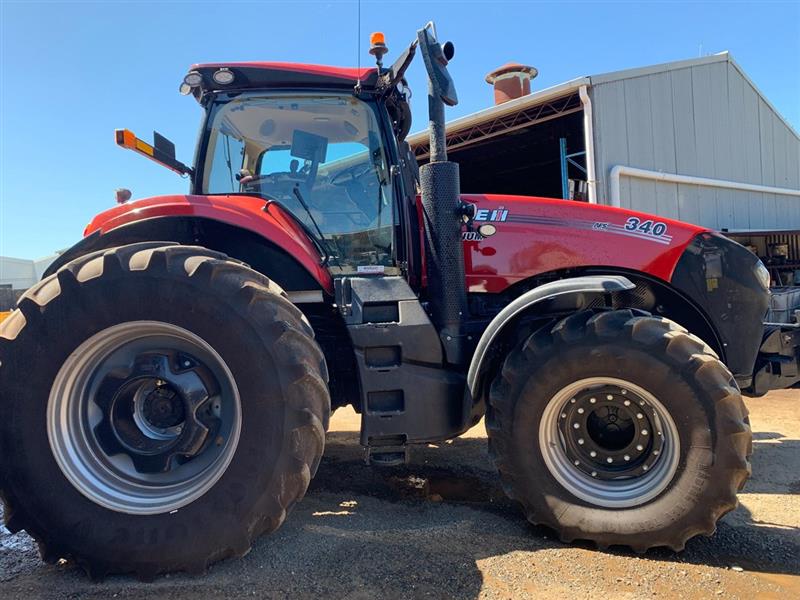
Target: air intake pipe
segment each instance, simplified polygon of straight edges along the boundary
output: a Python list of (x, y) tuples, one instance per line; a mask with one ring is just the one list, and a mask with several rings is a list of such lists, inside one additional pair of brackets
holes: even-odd
[(418, 33), (419, 45), (428, 74), (429, 86), (428, 92), (430, 139), (430, 162), (420, 167), (420, 181), (424, 219), (428, 289), (432, 318), (439, 332), (448, 362), (452, 364), (464, 363), (463, 323), (468, 311), (467, 306), (463, 249), (461, 234), (465, 209), (461, 201), (458, 163), (447, 161), (444, 109), (445, 104), (452, 106), (458, 102), (455, 87), (446, 67), (453, 54), (453, 45), (448, 42), (442, 47), (436, 40), (434, 26), (430, 23)]

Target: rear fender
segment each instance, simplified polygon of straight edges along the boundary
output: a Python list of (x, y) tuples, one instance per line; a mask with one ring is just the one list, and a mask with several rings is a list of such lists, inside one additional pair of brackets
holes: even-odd
[(233, 231), (248, 231), (281, 250), (304, 268), (323, 290), (332, 295), (333, 286), (330, 274), (322, 264), (319, 252), (301, 226), (276, 203), (266, 204), (263, 199), (246, 195), (232, 194), (228, 195), (183, 195), (161, 196), (143, 199), (115, 207), (97, 215), (87, 227), (84, 234), (88, 236), (99, 230), (104, 235), (122, 227), (154, 219), (179, 217), (219, 222), (233, 227)]
[(145, 241), (163, 240), (167, 243), (177, 243), (187, 245), (199, 245), (220, 252), (245, 263), (276, 282), (291, 295), (297, 292), (303, 292), (306, 299), (316, 295), (321, 302), (325, 279), (321, 281), (305, 265), (271, 240), (244, 228), (211, 219), (192, 217), (173, 216), (151, 218), (125, 224), (107, 231), (97, 229), (60, 255), (48, 268), (43, 277), (48, 276), (73, 259), (100, 250)]

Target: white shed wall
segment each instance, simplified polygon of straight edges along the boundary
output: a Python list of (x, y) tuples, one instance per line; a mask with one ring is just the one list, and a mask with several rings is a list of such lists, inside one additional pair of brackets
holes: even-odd
[(7, 257), (0, 257), (0, 285), (11, 285), (12, 289), (19, 290), (23, 290), (30, 287), (40, 280), (44, 272), (47, 268), (55, 259), (59, 255), (56, 254), (39, 260), (32, 260)]
[[(590, 90), (593, 103), (598, 202), (609, 203), (609, 173), (615, 165), (624, 165), (649, 170), (800, 190), (800, 138), (769, 105), (732, 60), (724, 55), (677, 64), (673, 67), (650, 69), (594, 78)], [(620, 183), (620, 206), (720, 229), (743, 230), (800, 228), (800, 198), (796, 197), (636, 179), (623, 176)]]

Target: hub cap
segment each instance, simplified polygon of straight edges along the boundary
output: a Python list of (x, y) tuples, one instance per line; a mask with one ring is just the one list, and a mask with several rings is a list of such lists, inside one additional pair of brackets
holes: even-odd
[(665, 407), (650, 393), (637, 385), (615, 378), (589, 378), (570, 384), (553, 396), (544, 411), (540, 426), (540, 449), (548, 468), (557, 481), (575, 496), (587, 502), (604, 507), (631, 507), (647, 502), (665, 489), (676, 472), (679, 455), (679, 440), (675, 424)]
[(80, 345), (65, 362), (55, 379), (48, 404), (48, 434), (53, 455), (67, 479), (85, 496), (106, 508), (132, 514), (155, 514), (175, 510), (190, 503), (206, 492), (223, 474), (235, 452), (241, 426), (241, 410), (238, 392), (232, 375), (223, 360), (205, 341), (185, 329), (164, 322), (139, 321), (120, 324), (101, 331)]

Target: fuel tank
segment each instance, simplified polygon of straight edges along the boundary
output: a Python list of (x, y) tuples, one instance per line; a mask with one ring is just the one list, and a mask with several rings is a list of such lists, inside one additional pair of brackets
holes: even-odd
[(497, 293), (522, 280), (552, 271), (588, 266), (613, 267), (642, 271), (665, 281), (670, 280), (679, 259), (694, 237), (708, 229), (677, 221), (617, 208), (572, 201), (520, 196), (463, 194), (464, 201), (475, 205), (475, 216), (470, 230), (463, 233), (466, 278), (468, 291)]

